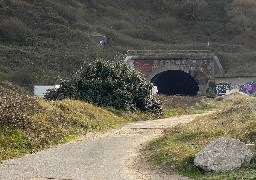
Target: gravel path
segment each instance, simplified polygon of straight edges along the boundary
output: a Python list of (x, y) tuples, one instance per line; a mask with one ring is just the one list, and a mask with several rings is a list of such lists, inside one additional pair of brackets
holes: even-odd
[(41, 180), (48, 179), (71, 180), (112, 180), (159, 179), (188, 179), (178, 175), (173, 175), (162, 173), (157, 170), (151, 169), (140, 157), (139, 151), (148, 141), (161, 135), (164, 129), (165, 128), (169, 128), (181, 123), (187, 123), (191, 121), (199, 115), (186, 115), (188, 116), (175, 117), (150, 121), (145, 121), (128, 124), (118, 129), (112, 130), (102, 134), (90, 134), (78, 140), (64, 144), (33, 154), (29, 154), (22, 157), (6, 161), (2, 161), (0, 165), (0, 180)]

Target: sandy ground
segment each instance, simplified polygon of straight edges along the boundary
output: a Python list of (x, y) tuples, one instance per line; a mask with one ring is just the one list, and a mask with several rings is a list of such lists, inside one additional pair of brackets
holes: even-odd
[(188, 178), (175, 174), (168, 174), (157, 168), (154, 169), (147, 164), (140, 153), (140, 150), (146, 145), (148, 141), (160, 136), (166, 128), (170, 128), (180, 124), (187, 123), (202, 115), (187, 115), (183, 116), (149, 121), (144, 121), (128, 124), (123, 126), (118, 129), (111, 130), (102, 134), (90, 134), (75, 141), (57, 146), (34, 154), (28, 154), (23, 157), (1, 162), (0, 167), (0, 180), (43, 180), (48, 179), (71, 180), (137, 180), (141, 179), (164, 180), (179, 180), (188, 179)]

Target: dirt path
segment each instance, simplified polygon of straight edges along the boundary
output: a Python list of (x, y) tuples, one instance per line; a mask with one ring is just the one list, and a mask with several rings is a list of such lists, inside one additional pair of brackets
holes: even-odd
[(161, 135), (164, 129), (165, 128), (169, 128), (181, 123), (183, 124), (191, 121), (199, 115), (188, 115), (184, 116), (150, 121), (145, 121), (128, 124), (118, 129), (112, 130), (103, 134), (89, 134), (85, 137), (74, 142), (68, 143), (39, 152), (35, 154), (30, 154), (23, 157), (14, 159), (7, 161), (3, 161), (0, 165), (0, 180), (37, 180), (45, 179), (80, 180), (119, 180), (152, 179), (187, 179), (187, 178), (177, 175), (166, 174), (152, 169), (140, 158), (139, 151), (148, 141)]

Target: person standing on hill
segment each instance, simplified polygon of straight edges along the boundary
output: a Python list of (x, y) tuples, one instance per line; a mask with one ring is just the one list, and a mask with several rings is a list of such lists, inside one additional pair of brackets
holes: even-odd
[(105, 36), (103, 36), (99, 42), (99, 44), (101, 47), (105, 47), (107, 44), (107, 37)]

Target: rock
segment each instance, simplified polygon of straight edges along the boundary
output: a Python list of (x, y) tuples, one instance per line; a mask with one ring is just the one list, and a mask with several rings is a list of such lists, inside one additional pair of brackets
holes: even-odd
[(225, 172), (232, 171), (236, 169), (241, 167), (242, 165), (250, 162), (253, 156), (253, 154), (252, 153), (244, 143), (236, 139), (228, 138), (220, 138), (216, 140), (211, 142), (203, 149), (198, 153), (196, 155), (194, 161), (194, 165), (203, 170), (207, 172)]

